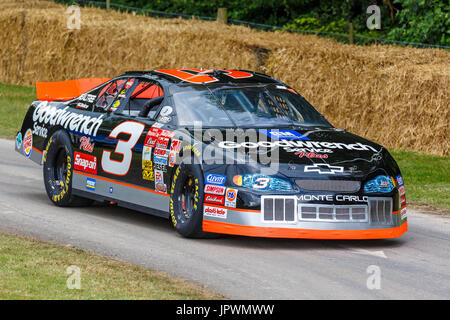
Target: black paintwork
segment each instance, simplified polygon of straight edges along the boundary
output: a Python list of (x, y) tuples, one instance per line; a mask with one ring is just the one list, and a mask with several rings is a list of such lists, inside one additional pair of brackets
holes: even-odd
[[(356, 180), (364, 182), (380, 174), (384, 174), (395, 177), (400, 175), (400, 170), (394, 160), (385, 148), (377, 144), (345, 131), (330, 126), (309, 128), (303, 127), (288, 128), (310, 138), (306, 141), (351, 144), (359, 143), (366, 146), (366, 150), (349, 150), (345, 147), (333, 149), (326, 159), (301, 157), (281, 147), (279, 149), (279, 170), (273, 174), (293, 179), (339, 179)], [(145, 138), (150, 127), (155, 124), (156, 120), (147, 117), (129, 116), (124, 110), (129, 94), (115, 112), (100, 110), (94, 107), (95, 103), (87, 103), (79, 98), (70, 101), (60, 102), (50, 102), (49, 105), (61, 110), (68, 107), (68, 111), (93, 117), (102, 117), (103, 122), (99, 128), (96, 136), (90, 136), (95, 145), (92, 155), (98, 158), (98, 175), (111, 179), (149, 188), (155, 189), (155, 182), (142, 179), (142, 151)], [(130, 135), (120, 134), (116, 139), (108, 138), (113, 128), (125, 121), (135, 121), (144, 124), (145, 128), (133, 150), (133, 156), (130, 169), (126, 175), (118, 176), (102, 171), (101, 160), (104, 150), (112, 153), (112, 158), (121, 161), (122, 155), (113, 153), (119, 139), (127, 140)], [(227, 185), (239, 189), (237, 207), (244, 208), (259, 208), (261, 193), (237, 187), (232, 183), (232, 177), (238, 173), (257, 172), (264, 165), (258, 164), (207, 164), (207, 159), (202, 159), (201, 164), (204, 172), (227, 175)], [(134, 78), (140, 78), (155, 82), (164, 90), (164, 101), (159, 105), (158, 113), (162, 106), (172, 105), (171, 95), (175, 92), (198, 86), (208, 86), (208, 84), (193, 84), (155, 71), (128, 72), (111, 80)], [(176, 131), (175, 138), (183, 140), (183, 146), (196, 145), (196, 149), (214, 148), (218, 149), (219, 140), (211, 141), (206, 128), (197, 133), (193, 128), (180, 128), (176, 123), (176, 115), (172, 115), (172, 121), (163, 125), (163, 129)], [(252, 78), (234, 79), (229, 77), (221, 71), (215, 71), (214, 76), (219, 80), (210, 85), (216, 88), (222, 86), (230, 86), (267, 84), (271, 83), (290, 87), (271, 77), (252, 72)], [(46, 138), (33, 133), (33, 146), (40, 151), (44, 150), (47, 140), (53, 132), (62, 127), (33, 122), (33, 112), (40, 101), (36, 101), (30, 107), (24, 120), (21, 131), (22, 137), (29, 128), (33, 129), (35, 125), (43, 126), (47, 131)], [(326, 163), (331, 165), (344, 167), (344, 172), (337, 174), (319, 174), (312, 172), (304, 172), (304, 166), (315, 163)], [(80, 151), (80, 139), (86, 135), (68, 128), (62, 128), (69, 132), (72, 140), (74, 151)], [(175, 167), (167, 167), (167, 171), (164, 176), (165, 183), (169, 188)], [(249, 154), (249, 152), (265, 152), (258, 149), (239, 148), (232, 151), (236, 154)], [(389, 196), (394, 197), (394, 210), (398, 210), (398, 193), (396, 189)], [(333, 192), (314, 192), (301, 190), (297, 188), (294, 193), (333, 194)], [(104, 85), (87, 92), (92, 95), (98, 95)], [(88, 110), (83, 110), (76, 107), (81, 101), (89, 106)], [(355, 195), (365, 195), (361, 189)], [(184, 155), (182, 151), (178, 159)], [(201, 140), (197, 139), (201, 135)], [(240, 137), (235, 140), (239, 141)]]

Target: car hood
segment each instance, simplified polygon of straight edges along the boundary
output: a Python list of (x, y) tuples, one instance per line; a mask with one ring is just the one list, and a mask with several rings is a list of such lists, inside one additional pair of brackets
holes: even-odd
[(219, 130), (223, 138), (219, 140), (217, 129), (211, 135), (207, 129), (203, 131), (203, 142), (207, 148), (213, 146), (218, 150), (232, 154), (238, 158), (252, 159), (254, 164), (269, 166), (277, 173), (293, 178), (332, 179), (346, 179), (350, 178), (360, 180), (364, 179), (373, 172), (378, 171), (382, 174), (386, 174), (386, 149), (379, 145), (344, 130), (332, 128), (315, 128), (276, 129), (260, 129), (249, 132), (249, 130), (239, 130), (232, 136), (225, 130)]

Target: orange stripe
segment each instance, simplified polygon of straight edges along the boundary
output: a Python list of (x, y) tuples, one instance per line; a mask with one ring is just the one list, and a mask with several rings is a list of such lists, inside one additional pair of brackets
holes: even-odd
[(34, 151), (40, 153), (38, 154), (43, 154), (43, 152), (39, 150), (34, 147), (31, 148), (34, 150)]
[(380, 229), (352, 230), (325, 230), (303, 229), (284, 228), (272, 227), (265, 227), (245, 226), (215, 221), (203, 220), (203, 231), (215, 233), (239, 235), (257, 237), (286, 238), (328, 239), (382, 239), (399, 237), (407, 231), (407, 221), (400, 226), (394, 228)]
[(115, 180), (110, 179), (103, 177), (97, 176), (99, 175), (94, 175), (79, 171), (75, 170), (74, 169), (74, 173), (75, 173), (93, 178), (102, 180), (110, 182), (137, 189), (149, 192), (158, 194), (164, 196), (170, 196), (169, 194), (160, 192), (146, 188), (139, 186), (130, 184)]

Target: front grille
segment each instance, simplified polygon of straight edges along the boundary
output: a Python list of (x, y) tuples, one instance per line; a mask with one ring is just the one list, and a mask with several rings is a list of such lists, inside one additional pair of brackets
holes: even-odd
[(287, 197), (289, 196), (274, 196), (268, 197), (264, 196), (261, 198), (262, 204), (262, 216), (264, 222), (283, 223), (296, 223), (296, 196)]
[(312, 204), (300, 203), (298, 206), (298, 215), (300, 220), (308, 221), (312, 221), (347, 222), (368, 222), (367, 205), (334, 205), (316, 204)]
[(370, 198), (369, 203), (369, 208), (371, 220), (372, 223), (381, 224), (392, 224), (392, 198)]
[(299, 180), (301, 179), (295, 181), (298, 187), (304, 190), (315, 191), (324, 191), (345, 192), (354, 192), (359, 191), (361, 185), (360, 181), (340, 180)]

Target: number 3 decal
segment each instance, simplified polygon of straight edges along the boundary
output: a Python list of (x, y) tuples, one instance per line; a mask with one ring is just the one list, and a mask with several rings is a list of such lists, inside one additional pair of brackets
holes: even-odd
[(115, 127), (110, 133), (109, 138), (113, 138), (116, 139), (119, 134), (122, 133), (129, 134), (130, 137), (127, 141), (123, 140), (118, 140), (114, 153), (123, 155), (123, 159), (120, 161), (112, 160), (110, 157), (112, 152), (108, 151), (103, 151), (101, 163), (103, 171), (111, 174), (116, 175), (122, 176), (127, 174), (129, 170), (131, 164), (132, 158), (132, 150), (136, 144), (140, 137), (145, 127), (144, 124), (132, 121), (126, 121)]

